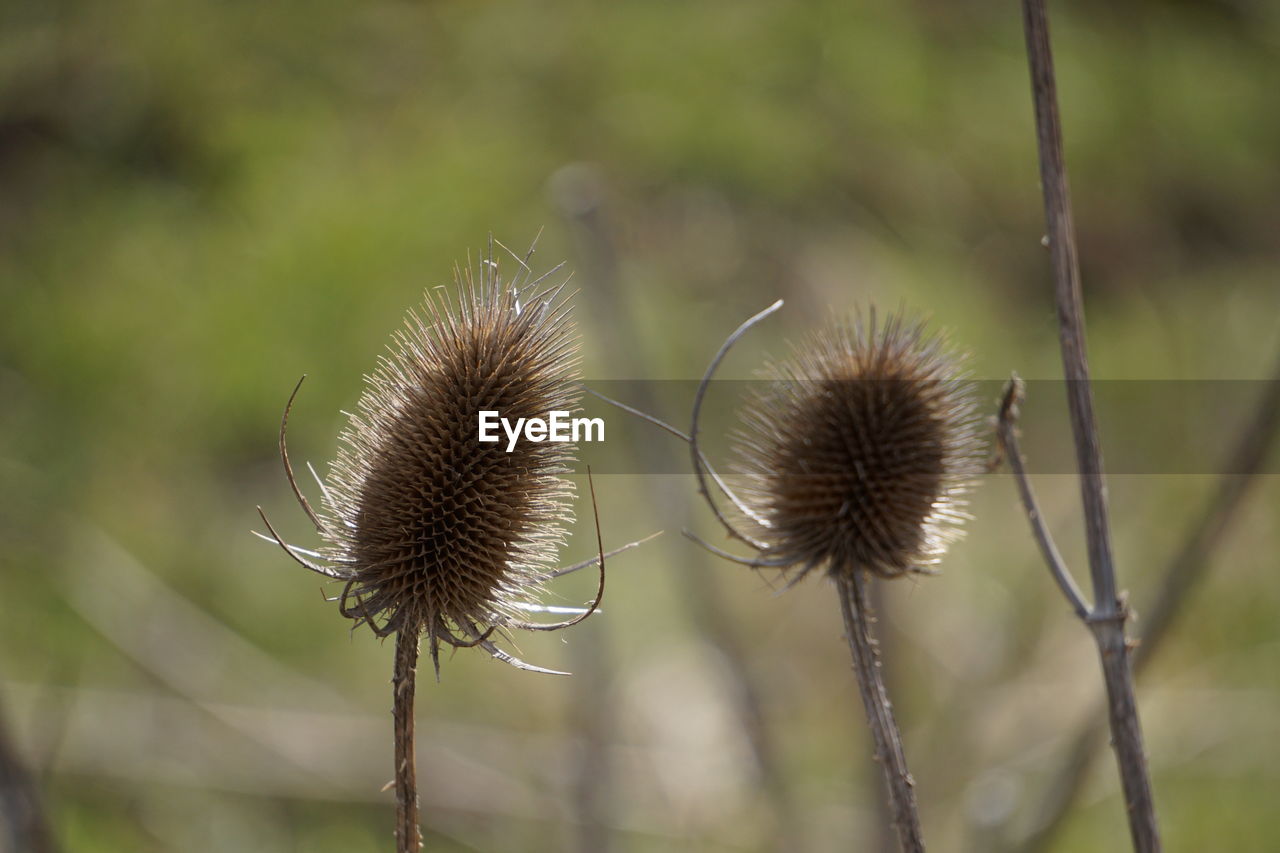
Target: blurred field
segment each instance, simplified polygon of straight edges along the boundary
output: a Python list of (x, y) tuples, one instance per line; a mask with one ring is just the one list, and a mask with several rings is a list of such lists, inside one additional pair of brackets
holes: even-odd
[[(292, 422), (292, 452), (322, 468), (361, 382), (409, 306), (494, 235), (520, 249), (543, 229), (534, 266), (574, 268), (588, 379), (697, 379), (725, 333), (779, 296), (788, 306), (732, 354), (722, 375), (738, 379), (833, 310), (904, 304), (950, 329), (980, 379), (1060, 376), (1020, 22), (1015, 5), (861, 2), (611, 3), (8, 3), (0, 8), (0, 564), (10, 608), (0, 623), (0, 719), (38, 781), (55, 831), (67, 851), (367, 851), (391, 849), (390, 647), (348, 628), (313, 578), (251, 534), (259, 502), (300, 545), (312, 543), (274, 456), (280, 409), (298, 375), (310, 374)], [(734, 708), (739, 679), (712, 621), (724, 620), (757, 684), (794, 814), (786, 850), (877, 849), (879, 791), (831, 588), (816, 579), (777, 597), (762, 577), (703, 555), (678, 530), (715, 531), (687, 476), (613, 474), (596, 478), (607, 544), (666, 530), (657, 542), (612, 561), (604, 614), (567, 633), (517, 638), (525, 659), (579, 672), (572, 680), (529, 675), (468, 652), (446, 661), (442, 683), (419, 685), (419, 761), (429, 850), (769, 850), (780, 824)], [(1280, 350), (1280, 6), (1236, 0), (1146, 1), (1120, 9), (1092, 0), (1053, 12), (1095, 376), (1106, 379), (1264, 379)], [(974, 524), (935, 578), (886, 585), (880, 624), (932, 849), (983, 852), (1024, 825), (1050, 770), (1102, 690), (1092, 646), (1040, 566), (1008, 477), (987, 476), (973, 503)], [(1167, 850), (1267, 850), (1280, 846), (1280, 531), (1280, 477), (1262, 476), (1139, 691)], [(1214, 476), (1141, 474), (1109, 481), (1119, 572), (1141, 622), (1158, 577), (1214, 489)], [(1104, 755), (1052, 850), (1128, 849), (1113, 761)], [(1085, 577), (1075, 480), (1043, 475), (1036, 483), (1060, 546)], [(674, 440), (630, 426), (605, 453), (639, 457)], [(583, 503), (566, 563), (590, 555), (589, 508)], [(588, 598), (593, 579), (573, 576), (555, 591), (568, 604)], [(1127, 430), (1161, 435), (1160, 410)], [(1241, 423), (1233, 411), (1216, 438), (1225, 447)], [(581, 781), (594, 760), (613, 772)], [(683, 424), (685, 407), (658, 412)]]

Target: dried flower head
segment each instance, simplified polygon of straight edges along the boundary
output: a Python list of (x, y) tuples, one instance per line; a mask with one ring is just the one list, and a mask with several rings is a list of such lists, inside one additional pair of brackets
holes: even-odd
[(963, 498), (981, 467), (977, 409), (961, 373), (958, 356), (948, 350), (942, 337), (928, 335), (923, 326), (893, 314), (878, 325), (874, 309), (847, 322), (832, 322), (793, 348), (789, 359), (767, 364), (746, 396), (735, 435), (734, 472), (742, 476), (741, 498), (735, 498), (751, 534), (739, 536), (761, 551), (751, 564), (800, 569), (800, 576), (821, 565), (836, 573), (866, 570), (886, 578), (928, 570), (961, 532)]
[(438, 645), (481, 646), (494, 656), (524, 668), (534, 669), (496, 647), (489, 638), (496, 629), (514, 627), (544, 630), (572, 625), (593, 611), (599, 599), (574, 619), (552, 625), (521, 621), (520, 612), (540, 609), (531, 602), (547, 579), (571, 518), (572, 483), (564, 477), (575, 455), (572, 443), (519, 441), (512, 448), (478, 441), (479, 412), (497, 411), (506, 419), (545, 418), (552, 412), (578, 409), (577, 348), (563, 284), (543, 287), (548, 274), (529, 282), (527, 264), (513, 282), (502, 282), (492, 255), (482, 263), (478, 282), (470, 269), (457, 270), (456, 304), (440, 289), (429, 290), (419, 310), (412, 310), (372, 375), (340, 439), (340, 448), (325, 485), (320, 513), (312, 510), (295, 483), (283, 440), (288, 410), (281, 431), (281, 453), (296, 495), (327, 544), (320, 552), (303, 552), (324, 562), (299, 558), (299, 550), (274, 537), (300, 562), (343, 583), (339, 611), (378, 634), (426, 634), (438, 672)]
[[(976, 409), (957, 362), (941, 337), (927, 335), (922, 325), (893, 314), (880, 326), (873, 310), (846, 323), (830, 323), (794, 348), (789, 359), (768, 364), (745, 400), (736, 434), (734, 470), (746, 481), (740, 497), (706, 464), (698, 445), (699, 414), (711, 378), (730, 347), (755, 324), (781, 307), (781, 300), (741, 325), (715, 354), (695, 397), (689, 443), (699, 491), (729, 534), (757, 550), (755, 558), (739, 557), (702, 542), (709, 550), (746, 565), (796, 571), (789, 583), (796, 583), (817, 567), (826, 567), (839, 594), (846, 635), (878, 762), (885, 777), (890, 819), (903, 850), (924, 850), (915, 792), (881, 670), (864, 588), (871, 574), (890, 578), (929, 570), (960, 531), (962, 497), (981, 468)], [(718, 508), (708, 487), (708, 479), (737, 507), (751, 534), (740, 532)]]

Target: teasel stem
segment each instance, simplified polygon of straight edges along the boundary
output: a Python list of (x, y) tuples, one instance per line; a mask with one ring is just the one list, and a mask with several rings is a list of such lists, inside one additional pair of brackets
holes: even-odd
[[(741, 627), (731, 618), (714, 574), (698, 571), (678, 571), (683, 603), (688, 607), (695, 628), (722, 653), (729, 674), (730, 697), (759, 774), (760, 784), (775, 813), (775, 825), (769, 840), (761, 839), (761, 849), (799, 853), (807, 849), (801, 818), (779, 755), (775, 733), (766, 712), (761, 677), (749, 664)], [(646, 359), (654, 354), (635, 316), (620, 303), (624, 287), (619, 276), (617, 236), (610, 224), (604, 180), (587, 166), (567, 166), (555, 179), (555, 196), (564, 216), (573, 223), (586, 255), (593, 260), (587, 266), (585, 278), (597, 284), (585, 290), (583, 297), (595, 301), (597, 324), (611, 328), (615, 344), (609, 351)], [(649, 384), (640, 383), (637, 409), (584, 386), (583, 391), (688, 443), (690, 436), (646, 412), (657, 410), (658, 404)], [(589, 792), (574, 801), (590, 818), (601, 797), (591, 776), (604, 776), (601, 757), (586, 758), (578, 784)], [(646, 478), (654, 506), (662, 506), (672, 518), (688, 512), (687, 505), (675, 504), (655, 478)], [(719, 492), (729, 498), (744, 515), (751, 517), (750, 510), (735, 497), (704, 457), (703, 464)], [(597, 842), (588, 821), (582, 821), (580, 849), (598, 853), (606, 849)], [(601, 703), (598, 694), (583, 712), (589, 719), (599, 719)], [(631, 452), (652, 460), (657, 450), (651, 444), (634, 446)], [(574, 679), (578, 690), (591, 691), (591, 683), (586, 679)], [(574, 646), (586, 650), (599, 650), (599, 643)], [(612, 367), (626, 370), (625, 362), (616, 362)]]
[(393, 718), (396, 804), (396, 829), (397, 853), (417, 853), (421, 848), (421, 839), (416, 774), (414, 712), (416, 669), (419, 653), (419, 629), (415, 626), (397, 631), (393, 675)]
[(871, 629), (872, 616), (867, 604), (866, 586), (867, 576), (863, 570), (849, 567), (842, 567), (833, 573), (837, 584), (846, 633), (859, 690), (864, 706), (873, 741), (875, 761), (880, 764), (888, 793), (889, 817), (903, 853), (922, 853), (925, 849), (913, 781), (908, 769), (900, 732), (894, 716), (882, 672), (877, 643)]
[(1082, 291), (1050, 39), (1046, 0), (1022, 0), (1024, 28), (1031, 78), (1040, 171), (1070, 418), (1077, 451), (1089, 566), (1094, 601), (1085, 619), (1097, 646), (1108, 699), (1109, 720), (1134, 850), (1140, 853), (1158, 853), (1162, 849), (1134, 687), (1129, 645), (1125, 631), (1129, 612), (1117, 584), (1112, 551), (1100, 441), (1094, 410), (1086, 345)]
[[(1214, 493), (1161, 576), (1156, 595), (1143, 613), (1141, 641), (1134, 652), (1132, 664), (1134, 677), (1140, 677), (1166, 639), (1180, 614), (1188, 608), (1194, 590), (1214, 566), (1213, 551), (1219, 547), (1264, 471), (1266, 461), (1280, 439), (1280, 359), (1277, 360), (1254, 411), (1223, 464), (1223, 472)], [(1036, 853), (1047, 849), (1082, 790), (1106, 731), (1106, 721), (1100, 714), (1086, 719), (1076, 731), (1034, 813), (1032, 828), (1026, 835), (1007, 844), (1005, 849)]]

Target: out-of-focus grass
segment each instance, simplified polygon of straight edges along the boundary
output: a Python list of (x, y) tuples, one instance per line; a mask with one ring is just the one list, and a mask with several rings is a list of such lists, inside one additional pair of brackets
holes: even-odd
[[(389, 741), (340, 738), (342, 713), (377, 731), (386, 717), (390, 652), (364, 633), (351, 637), (312, 579), (248, 533), (258, 502), (306, 542), (273, 453), (278, 410), (298, 374), (311, 374), (292, 423), (295, 454), (321, 462), (331, 457), (341, 416), (404, 310), (493, 232), (516, 248), (546, 225), (537, 258), (583, 268), (585, 252), (547, 192), (549, 179), (565, 164), (594, 163), (619, 260), (617, 314), (582, 318), (586, 372), (608, 360), (613, 378), (696, 378), (723, 333), (779, 295), (790, 305), (725, 365), (737, 377), (829, 313), (872, 301), (927, 310), (973, 353), (976, 376), (1058, 376), (1020, 28), (1014, 9), (880, 3), (498, 4), (10, 4), (0, 29), (0, 558), (12, 606), (0, 625), (4, 710), (45, 784), (52, 817), (69, 850), (380, 850), (389, 845), (389, 798), (362, 780), (389, 776)], [(1117, 11), (1098, 3), (1064, 10), (1054, 23), (1096, 374), (1105, 378), (1262, 378), (1280, 342), (1274, 289), (1280, 212), (1275, 11), (1262, 5), (1148, 4)], [(775, 599), (759, 578), (705, 558), (679, 537), (687, 482), (663, 481), (673, 500), (652, 506), (653, 482), (613, 475), (597, 482), (607, 540), (621, 542), (663, 526), (667, 537), (615, 562), (602, 622), (617, 653), (610, 688), (619, 700), (618, 849), (758, 849), (769, 820), (727, 703), (726, 669), (688, 624), (678, 572), (713, 572), (748, 646), (816, 850), (865, 839), (875, 806), (860, 718), (829, 590), (816, 581)], [(936, 578), (890, 588), (887, 618), (908, 744), (935, 847), (960, 850), (993, 778), (1025, 796), (1099, 686), (1089, 646), (1038, 565), (1006, 479), (987, 478), (970, 535)], [(1280, 493), (1273, 477), (1263, 481), (1142, 692), (1168, 849), (1262, 848), (1280, 835), (1274, 814), (1279, 586), (1269, 572)], [(424, 751), (456, 772), (443, 780), (424, 762), (426, 824), (445, 834), (437, 849), (561, 849), (570, 835), (566, 782), (579, 741), (567, 725), (566, 686), (459, 653), (420, 698)], [(100, 536), (294, 675), (331, 686), (340, 708), (265, 698), (233, 671), (196, 674), (192, 698), (111, 643), (73, 605), (75, 591), (107, 557)], [(1117, 477), (1111, 484), (1119, 565), (1140, 614), (1162, 563), (1212, 487), (1208, 477)], [(349, 785), (260, 788), (281, 757), (209, 710), (208, 703), (322, 715), (298, 731), (351, 763)], [(1060, 850), (1122, 845), (1123, 820), (1110, 763), (1103, 761)], [(1073, 482), (1041, 477), (1045, 510), (1073, 564), (1083, 568)], [(94, 690), (133, 694), (115, 730), (95, 725)], [(570, 635), (519, 639), (529, 659), (557, 665)], [(148, 647), (217, 656), (221, 647), (166, 634)], [(611, 352), (619, 323), (641, 330), (640, 352)], [(586, 597), (589, 578), (565, 580), (566, 601)], [(128, 730), (142, 738), (123, 754), (107, 749)], [(600, 282), (579, 275), (586, 303)]]

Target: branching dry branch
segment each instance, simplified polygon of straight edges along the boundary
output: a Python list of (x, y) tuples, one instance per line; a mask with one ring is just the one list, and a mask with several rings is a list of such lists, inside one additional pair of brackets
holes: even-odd
[(1031, 77), (1041, 176), (1068, 401), (1080, 477), (1094, 604), (1086, 619), (1098, 649), (1108, 696), (1109, 722), (1118, 762), (1134, 848), (1141, 853), (1153, 853), (1161, 847), (1135, 696), (1125, 629), (1127, 610), (1117, 588), (1112, 555), (1100, 443), (1094, 412), (1086, 350), (1082, 297), (1045, 0), (1021, 0)]
[(1024, 398), (1024, 385), (1015, 373), (1007, 385), (1002, 399), (997, 426), (999, 444), (1014, 474), (1020, 498), (1032, 527), (1033, 534), (1055, 581), (1071, 605), (1078, 618), (1087, 620), (1090, 609), (1059, 552), (1044, 522), (1043, 517), (1027, 476), (1018, 440), (1016, 423), (1020, 404)]
[[(1254, 413), (1228, 457), (1219, 483), (1199, 520), (1162, 574), (1154, 604), (1143, 614), (1141, 639), (1133, 658), (1134, 675), (1139, 675), (1153, 658), (1193, 590), (1210, 567), (1210, 555), (1227, 531), (1280, 436), (1280, 358)], [(1045, 849), (1076, 800), (1105, 733), (1100, 716), (1091, 716), (1080, 726), (1036, 809), (1031, 828), (1024, 838), (1006, 846), (1024, 853), (1036, 853)]]

